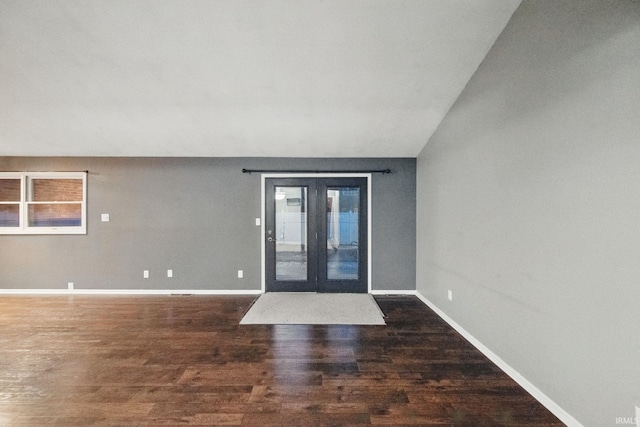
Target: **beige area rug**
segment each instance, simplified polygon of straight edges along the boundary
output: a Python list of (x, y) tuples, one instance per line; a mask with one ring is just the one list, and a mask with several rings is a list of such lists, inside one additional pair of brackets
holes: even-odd
[(278, 293), (265, 293), (258, 298), (242, 319), (240, 324), (294, 324), (325, 325), (330, 324), (353, 325), (385, 325), (384, 316), (371, 294), (340, 294), (318, 293)]

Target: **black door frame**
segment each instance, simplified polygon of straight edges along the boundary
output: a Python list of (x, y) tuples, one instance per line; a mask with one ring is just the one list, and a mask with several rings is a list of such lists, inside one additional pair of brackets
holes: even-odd
[[(288, 179), (317, 181), (323, 183), (319, 186), (335, 187), (339, 185), (348, 185), (349, 178), (365, 179), (366, 191), (361, 192), (361, 206), (366, 211), (363, 218), (366, 223), (366, 227), (360, 227), (360, 243), (364, 243), (365, 249), (360, 259), (359, 268), (359, 277), (365, 278), (356, 292), (371, 293), (371, 255), (372, 251), (371, 236), (372, 227), (371, 218), (371, 173), (337, 174), (328, 173), (308, 174), (280, 174), (268, 173), (262, 175), (262, 191), (261, 236), (262, 272), (261, 289), (262, 293), (273, 290), (281, 292), (281, 289), (267, 289), (267, 268), (268, 264), (267, 255), (267, 222), (266, 213), (267, 203), (273, 203), (273, 199), (267, 200), (268, 196), (266, 191), (267, 179), (273, 179), (284, 180)], [(326, 271), (321, 272), (317, 270), (313, 273), (325, 284), (322, 292), (345, 292), (343, 281), (326, 280)], [(326, 254), (326, 239), (321, 239), (321, 243), (317, 244), (318, 252), (308, 255), (317, 259), (320, 253)], [(326, 235), (325, 221), (319, 221), (322, 225), (317, 226), (318, 235)], [(326, 200), (319, 197), (317, 202), (315, 199), (312, 203), (322, 203), (326, 204)], [(326, 258), (320, 261), (326, 264)], [(311, 293), (318, 290), (310, 290)]]

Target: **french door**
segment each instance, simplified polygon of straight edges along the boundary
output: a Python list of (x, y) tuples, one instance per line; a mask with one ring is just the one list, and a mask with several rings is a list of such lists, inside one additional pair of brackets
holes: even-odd
[(334, 292), (367, 293), (368, 286), (367, 182), (367, 178), (267, 178), (265, 182), (266, 200), (265, 227), (266, 292), (284, 291), (291, 292)]

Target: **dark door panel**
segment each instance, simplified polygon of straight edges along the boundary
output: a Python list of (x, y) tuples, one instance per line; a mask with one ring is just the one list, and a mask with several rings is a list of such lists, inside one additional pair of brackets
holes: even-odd
[(315, 292), (317, 285), (317, 246), (315, 232), (316, 226), (316, 179), (271, 179), (266, 181), (266, 233), (265, 240), (267, 291), (290, 291)]
[(367, 241), (367, 178), (337, 178), (318, 180), (318, 206), (326, 207), (324, 214), (319, 213), (318, 228), (318, 235), (325, 238), (318, 238), (318, 292), (335, 292), (366, 293), (368, 288)]

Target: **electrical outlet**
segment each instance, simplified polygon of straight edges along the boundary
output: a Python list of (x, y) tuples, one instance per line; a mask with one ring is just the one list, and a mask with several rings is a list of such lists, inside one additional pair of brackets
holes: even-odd
[(143, 278), (148, 279), (149, 277), (149, 270), (144, 270), (143, 273)]
[(68, 282), (68, 290), (73, 290), (74, 288), (74, 282)]
[(243, 270), (238, 270), (238, 274), (237, 272), (238, 278), (243, 278)]
[(173, 276), (173, 271), (172, 269), (168, 269), (167, 272), (167, 276), (168, 278), (172, 278)]
[(453, 297), (452, 290), (448, 290), (448, 300), (451, 301), (453, 300)]
[(108, 222), (110, 221), (110, 217), (108, 213), (105, 213), (101, 214), (101, 221), (104, 222)]

